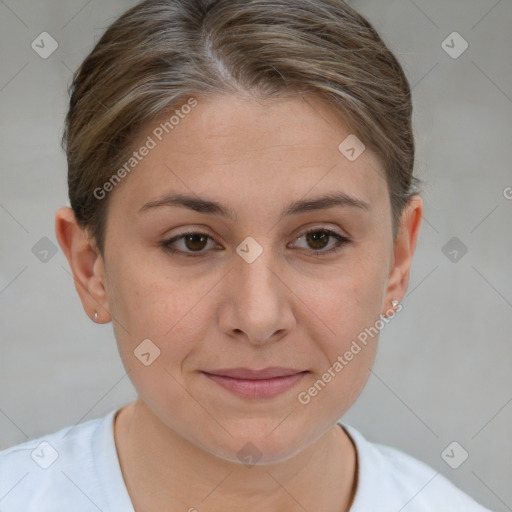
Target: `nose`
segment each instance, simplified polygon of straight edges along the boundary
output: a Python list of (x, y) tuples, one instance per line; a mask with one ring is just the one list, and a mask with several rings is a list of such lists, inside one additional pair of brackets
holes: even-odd
[(295, 322), (293, 312), (291, 298), (293, 294), (281, 267), (277, 262), (270, 248), (262, 247), (262, 251), (255, 259), (242, 257), (237, 254), (234, 259), (233, 267), (226, 277), (225, 284), (225, 294), (226, 300), (220, 315), (221, 329), (228, 334), (255, 345), (264, 345), (282, 338), (291, 331)]

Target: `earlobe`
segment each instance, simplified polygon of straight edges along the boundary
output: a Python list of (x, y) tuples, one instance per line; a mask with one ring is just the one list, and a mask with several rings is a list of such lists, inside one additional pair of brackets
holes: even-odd
[(110, 321), (110, 315), (105, 285), (103, 260), (94, 243), (93, 239), (89, 237), (86, 229), (78, 225), (73, 210), (68, 207), (63, 207), (56, 212), (55, 223), (56, 236), (61, 248), (66, 256), (73, 276), (76, 288), (86, 313), (98, 323), (104, 323)]
[(420, 229), (423, 213), (423, 202), (420, 196), (414, 195), (409, 201), (402, 214), (399, 230), (394, 246), (393, 253), (393, 263), (390, 269), (385, 297), (384, 309), (387, 309), (392, 300), (396, 300), (401, 301), (407, 290), (409, 283), (410, 271)]

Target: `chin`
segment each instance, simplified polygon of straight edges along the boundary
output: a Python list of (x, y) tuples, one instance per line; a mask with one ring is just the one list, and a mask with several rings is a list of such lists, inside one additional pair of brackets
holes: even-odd
[(230, 446), (228, 451), (223, 450), (221, 451), (215, 450), (212, 454), (220, 458), (229, 462), (239, 464), (248, 468), (255, 466), (263, 466), (276, 464), (284, 462), (293, 457), (302, 450), (296, 445), (287, 444), (278, 447), (274, 446), (269, 447), (267, 443), (246, 441), (236, 445)]
[(203, 444), (209, 443), (208, 451), (214, 455), (227, 461), (248, 466), (276, 464), (290, 459), (307, 447), (312, 440), (307, 439), (311, 434), (306, 433), (302, 437), (290, 418), (281, 422), (264, 418), (238, 421), (236, 426), (232, 425), (226, 428), (231, 433), (223, 436), (216, 446), (214, 439), (202, 440)]

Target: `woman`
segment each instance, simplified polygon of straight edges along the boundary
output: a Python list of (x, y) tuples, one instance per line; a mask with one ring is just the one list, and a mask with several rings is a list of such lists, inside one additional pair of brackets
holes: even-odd
[(341, 0), (174, 0), (149, 0), (136, 5), (112, 24), (75, 74), (63, 141), (67, 152), (70, 205), (56, 213), (56, 234), (69, 262), (85, 312), (97, 323), (112, 322), (121, 358), (139, 396), (136, 401), (105, 416), (5, 450), (0, 457), (2, 507), (8, 510), (197, 511), (398, 511), (486, 511), (433, 469), (399, 451), (370, 443), (354, 428), (337, 422), (361, 394), (374, 361), (379, 330), (401, 310), (424, 209), (413, 173), (414, 149), (410, 87), (401, 67), (369, 22)]

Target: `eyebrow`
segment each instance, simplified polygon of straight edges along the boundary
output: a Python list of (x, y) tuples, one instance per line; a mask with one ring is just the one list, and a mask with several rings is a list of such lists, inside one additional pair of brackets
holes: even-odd
[[(204, 213), (226, 218), (235, 221), (237, 218), (236, 212), (216, 201), (204, 199), (191, 195), (170, 193), (158, 199), (149, 202), (140, 207), (139, 214), (154, 208), (164, 206), (178, 206), (187, 208), (200, 213)], [(279, 218), (279, 221), (286, 216), (295, 215), (308, 212), (328, 209), (336, 206), (357, 208), (366, 211), (372, 210), (370, 204), (360, 199), (348, 195), (348, 194), (341, 192), (335, 193), (327, 193), (310, 200), (301, 200), (295, 201), (286, 206)]]

